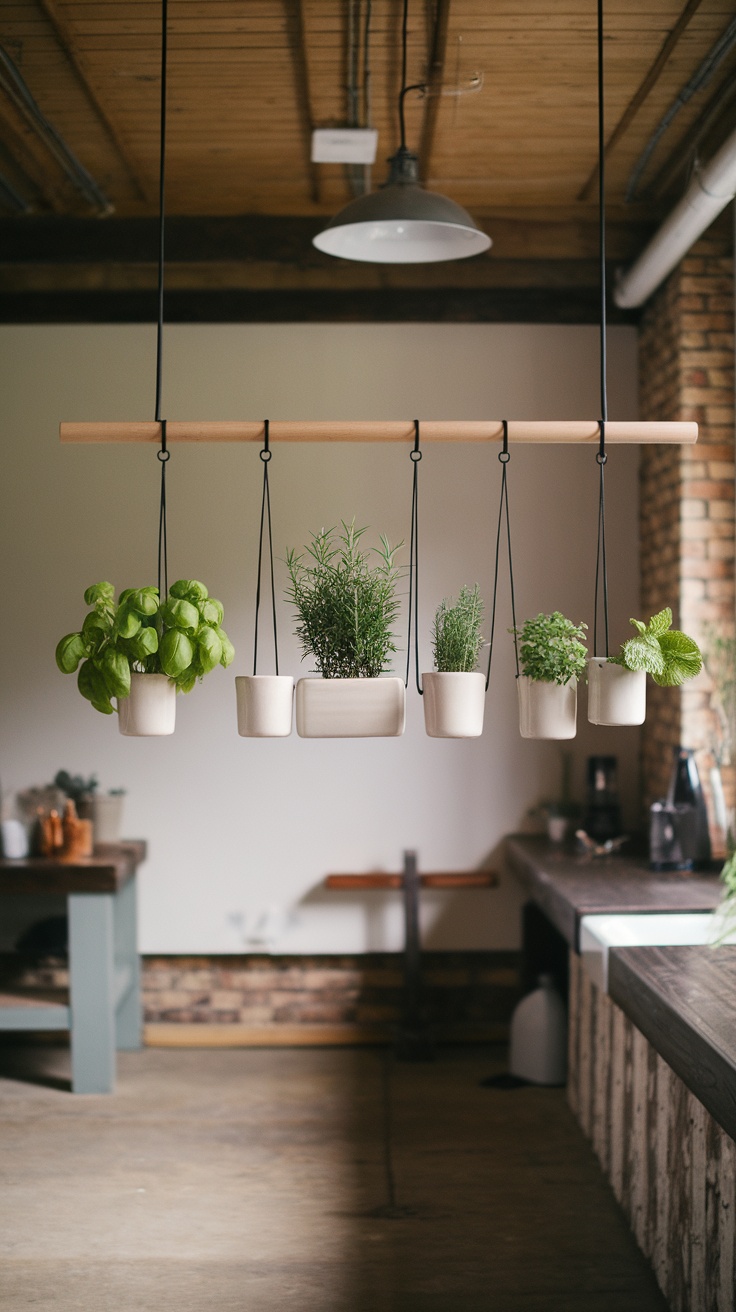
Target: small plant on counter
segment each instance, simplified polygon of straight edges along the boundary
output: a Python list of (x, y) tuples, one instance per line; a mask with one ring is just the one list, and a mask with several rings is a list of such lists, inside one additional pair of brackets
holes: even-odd
[(477, 583), (471, 588), (465, 584), (461, 589), (456, 603), (452, 606), (446, 598), (441, 601), (435, 613), (432, 636), (432, 647), (435, 665), (438, 672), (472, 672), (476, 670), (483, 642), (481, 631), (484, 608)]
[(352, 678), (375, 678), (387, 671), (390, 655), (397, 651), (392, 630), (399, 608), (395, 588), (402, 572), (395, 564), (395, 556), (401, 545), (392, 548), (385, 536), (380, 538), (381, 546), (372, 550), (378, 561), (371, 566), (371, 552), (362, 549), (360, 542), (367, 528), (356, 529), (354, 520), (349, 524), (342, 522), (342, 534), (333, 528), (315, 533), (306, 549), (310, 560), (289, 550), (285, 559), (291, 582), (286, 594), (297, 613), (296, 635), (300, 641), (304, 658), (314, 657), (317, 672), (325, 679)]
[(618, 665), (631, 671), (644, 671), (650, 675), (655, 683), (664, 687), (679, 686), (686, 680), (694, 677), (701, 671), (703, 663), (701, 652), (696, 642), (683, 632), (672, 629), (672, 612), (669, 607), (652, 616), (648, 623), (632, 618), (630, 622), (636, 630), (636, 634), (623, 643), (619, 653), (609, 658), (609, 663)]
[(736, 851), (731, 850), (721, 871), (720, 878), (724, 890), (721, 902), (713, 915), (713, 937), (710, 945), (715, 948), (721, 945), (732, 937), (736, 932)]
[(520, 640), (519, 651), (520, 664), (523, 674), (532, 680), (565, 685), (580, 678), (586, 669), (587, 653), (585, 638), (586, 624), (576, 625), (559, 612), (548, 614), (540, 613), (533, 619), (526, 620), (521, 629), (514, 630)]
[(150, 586), (122, 591), (116, 604), (113, 584), (100, 582), (85, 590), (84, 601), (90, 608), (80, 631), (64, 636), (56, 647), (56, 662), (62, 673), (76, 673), (80, 693), (102, 714), (113, 714), (112, 697), (122, 700), (130, 695), (132, 674), (163, 674), (181, 691), (190, 692), (196, 682), (218, 665), (229, 666), (234, 656), (233, 647), (222, 628), (223, 608), (220, 602), (210, 597), (204, 585), (194, 580), (179, 580), (172, 586), (168, 599), (160, 606), (157, 588)]
[(97, 788), (98, 780), (94, 775), (87, 779), (80, 775), (73, 776), (68, 771), (60, 770), (56, 775), (52, 785), (60, 790), (76, 804), (93, 796)]

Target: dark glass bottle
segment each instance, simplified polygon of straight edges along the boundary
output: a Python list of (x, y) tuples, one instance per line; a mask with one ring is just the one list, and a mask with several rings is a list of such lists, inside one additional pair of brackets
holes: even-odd
[(668, 805), (677, 807), (684, 806), (692, 807), (695, 813), (694, 838), (694, 849), (691, 854), (695, 865), (707, 865), (711, 858), (711, 849), (707, 808), (694, 756), (694, 750), (678, 746), (674, 751), (674, 759), (673, 772), (667, 800)]

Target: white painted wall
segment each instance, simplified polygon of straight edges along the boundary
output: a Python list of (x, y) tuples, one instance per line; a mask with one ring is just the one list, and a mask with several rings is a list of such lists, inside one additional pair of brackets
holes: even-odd
[[(402, 849), (416, 845), (424, 869), (473, 867), (493, 853), (502, 835), (519, 826), (529, 806), (558, 788), (559, 754), (555, 745), (524, 742), (518, 736), (507, 595), (505, 591), (484, 737), (467, 743), (427, 740), (418, 697), (410, 693), (406, 736), (391, 741), (246, 741), (236, 736), (233, 673), (250, 669), (260, 466), (256, 447), (175, 447), (169, 468), (170, 577), (200, 577), (226, 605), (226, 627), (239, 651), (234, 670), (216, 672), (178, 705), (178, 728), (171, 740), (124, 740), (114, 721), (95, 713), (54, 665), (54, 643), (83, 619), (82, 589), (103, 577), (121, 588), (155, 581), (158, 467), (154, 450), (138, 446), (59, 446), (59, 419), (138, 419), (152, 415), (154, 332), (148, 326), (0, 328), (5, 636), (0, 644), (0, 774), (6, 792), (51, 778), (58, 768), (98, 773), (103, 786), (128, 788), (126, 831), (151, 842), (142, 880), (141, 940), (147, 952), (238, 952), (259, 947), (257, 923), (274, 907), (271, 947), (280, 952), (350, 952), (399, 946), (400, 920), (396, 898), (324, 895), (318, 890), (326, 872), (398, 868)], [(444, 325), (174, 326), (166, 330), (164, 413), (171, 418), (482, 418), (585, 418), (598, 414), (597, 332), (587, 327)], [(597, 474), (593, 451), (549, 447), (514, 451), (510, 473), (519, 618), (555, 608), (592, 622)], [(352, 516), (395, 539), (407, 538), (411, 467), (407, 451), (392, 446), (277, 446), (271, 468), (276, 549), (303, 544), (310, 530)], [(432, 447), (421, 464), (421, 632), (425, 666), (431, 613), (440, 598), (477, 579), (489, 600), (499, 472), (496, 448)], [(425, 898), (425, 943), (436, 948), (511, 946), (518, 940), (518, 891), (506, 878), (497, 892)], [(638, 606), (637, 450), (613, 452), (608, 468), (609, 540), (613, 636), (620, 639)], [(575, 754), (579, 786), (589, 751), (618, 752), (627, 811), (633, 813), (637, 783), (637, 732), (587, 727), (584, 694)], [(612, 418), (636, 418), (635, 331), (610, 330), (610, 407)], [(300, 673), (288, 612), (281, 608), (282, 670)]]

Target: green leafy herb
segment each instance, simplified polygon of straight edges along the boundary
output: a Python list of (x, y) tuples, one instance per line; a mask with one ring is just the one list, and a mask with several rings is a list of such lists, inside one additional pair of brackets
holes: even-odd
[(522, 628), (515, 631), (520, 640), (519, 657), (523, 674), (535, 680), (563, 685), (580, 678), (585, 670), (588, 652), (585, 643), (586, 624), (576, 625), (559, 612), (548, 614), (540, 613), (533, 619), (526, 620)]
[(714, 936), (710, 946), (715, 947), (719, 946), (736, 931), (736, 851), (731, 851), (722, 869), (720, 877), (724, 888), (724, 892), (722, 900), (714, 915)]
[(636, 630), (636, 635), (624, 642), (618, 655), (608, 658), (610, 662), (633, 671), (645, 670), (659, 686), (679, 686), (686, 680), (695, 676), (700, 672), (703, 663), (700, 651), (694, 640), (678, 630), (672, 630), (672, 612), (669, 607), (652, 616), (648, 624), (632, 618), (630, 622)]
[(93, 585), (85, 591), (85, 601), (93, 608), (86, 616), (79, 632), (66, 635), (56, 647), (56, 663), (64, 674), (78, 673), (77, 680), (80, 693), (102, 714), (113, 714), (112, 698), (121, 699), (129, 695), (131, 673), (164, 673), (175, 683), (179, 691), (187, 692), (218, 664), (227, 667), (234, 659), (234, 649), (221, 626), (224, 614), (221, 602), (209, 598), (206, 586), (195, 580), (179, 580), (172, 587), (169, 599), (161, 606), (156, 587), (123, 590), (116, 605), (113, 584), (104, 582)]
[(481, 630), (484, 610), (477, 583), (472, 589), (466, 585), (461, 588), (457, 602), (453, 605), (446, 599), (442, 600), (435, 613), (432, 637), (433, 656), (438, 672), (471, 672), (476, 670), (483, 641)]
[[(309, 559), (290, 550), (285, 557), (291, 583), (286, 595), (297, 613), (296, 635), (301, 642), (303, 657), (313, 656), (317, 670), (324, 678), (376, 677), (387, 670), (390, 654), (396, 651), (392, 629), (399, 607), (394, 591), (402, 572), (393, 561), (401, 545), (392, 548), (384, 536), (372, 552), (362, 550), (361, 541), (366, 528), (356, 529), (354, 520), (349, 524), (342, 522), (342, 534), (333, 528), (315, 533), (306, 549)], [(378, 557), (378, 563), (370, 566), (371, 553)]]

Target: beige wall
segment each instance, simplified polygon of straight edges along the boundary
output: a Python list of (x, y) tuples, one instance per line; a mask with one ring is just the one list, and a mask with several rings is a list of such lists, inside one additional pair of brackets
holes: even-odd
[[(154, 333), (148, 326), (0, 328), (5, 634), (1, 644), (0, 772), (6, 792), (50, 778), (58, 768), (97, 772), (103, 786), (128, 788), (126, 831), (151, 841), (142, 883), (141, 932), (144, 951), (240, 952), (257, 946), (259, 920), (273, 907), (274, 950), (329, 952), (390, 948), (401, 940), (395, 899), (320, 896), (319, 883), (329, 870), (397, 869), (403, 847), (416, 846), (424, 869), (474, 867), (520, 822), (529, 806), (558, 787), (559, 753), (553, 744), (523, 742), (518, 735), (506, 593), (484, 737), (464, 744), (426, 739), (419, 699), (410, 693), (406, 737), (397, 741), (246, 741), (236, 736), (232, 671), (218, 671), (179, 704), (176, 735), (162, 740), (123, 740), (114, 721), (93, 712), (53, 664), (54, 642), (82, 620), (84, 587), (103, 577), (122, 587), (155, 581), (158, 464), (151, 448), (59, 447), (58, 420), (143, 418), (152, 415)], [(489, 325), (176, 326), (166, 330), (164, 414), (172, 418), (479, 417), (572, 418), (597, 415), (597, 334), (593, 328)], [(235, 671), (249, 669), (260, 469), (256, 448), (175, 448), (169, 468), (171, 577), (199, 576), (226, 605), (226, 626), (238, 649)], [(519, 617), (555, 608), (592, 621), (597, 469), (592, 452), (550, 447), (515, 451), (510, 469)], [(309, 530), (353, 515), (394, 540), (407, 537), (411, 469), (407, 451), (386, 447), (277, 447), (271, 465), (276, 549), (302, 544)], [(495, 449), (431, 447), (422, 462), (421, 631), (425, 666), (431, 613), (440, 598), (477, 579), (489, 600), (499, 470)], [(498, 891), (425, 901), (426, 941), (435, 948), (509, 946), (518, 941), (518, 894), (506, 879)], [(615, 451), (608, 468), (613, 633), (620, 638), (638, 606), (637, 451)], [(575, 751), (579, 783), (590, 750), (618, 752), (629, 813), (635, 805), (638, 734), (631, 730), (593, 730), (586, 724), (584, 694)], [(635, 330), (615, 327), (610, 334), (611, 415), (636, 416)], [(282, 669), (300, 672), (288, 614), (281, 608)]]

